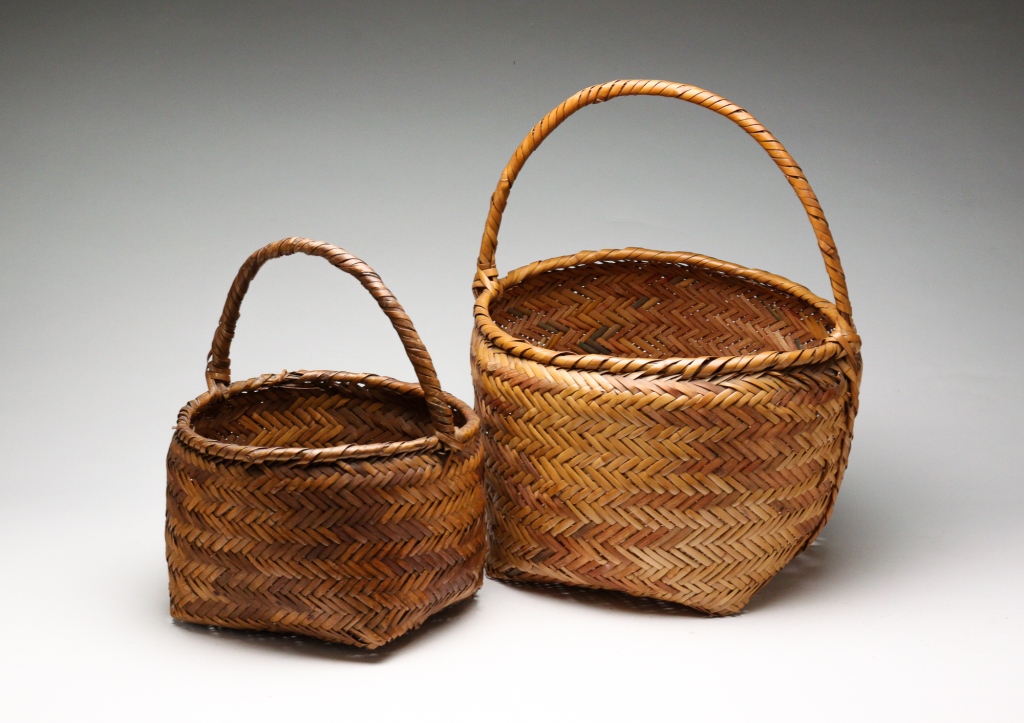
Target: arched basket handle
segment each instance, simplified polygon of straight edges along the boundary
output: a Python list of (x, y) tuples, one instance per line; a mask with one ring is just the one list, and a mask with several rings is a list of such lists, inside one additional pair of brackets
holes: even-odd
[(422, 390), (436, 436), (449, 447), (459, 449), (462, 445), (456, 440), (453, 415), (450, 407), (445, 401), (431, 358), (409, 318), (400, 304), (373, 269), (341, 248), (326, 243), (303, 238), (292, 237), (271, 243), (250, 256), (240, 269), (230, 289), (207, 360), (206, 379), (211, 392), (216, 392), (230, 384), (230, 348), (239, 316), (241, 303), (253, 278), (267, 261), (298, 253), (322, 257), (336, 267), (355, 277), (373, 297), (390, 320), (413, 366)]
[(751, 136), (767, 151), (791, 184), (804, 208), (812, 226), (830, 279), (836, 306), (840, 316), (853, 331), (852, 313), (844, 271), (826, 219), (816, 196), (800, 168), (778, 140), (746, 110), (704, 89), (684, 84), (658, 80), (618, 80), (585, 88), (555, 108), (534, 127), (516, 150), (503, 172), (493, 195), (481, 244), (477, 273), (473, 285), (476, 293), (491, 287), (498, 276), (495, 259), (499, 228), (512, 186), (526, 161), (547, 136), (571, 115), (584, 107), (623, 96), (648, 95), (676, 98), (707, 108), (732, 120)]

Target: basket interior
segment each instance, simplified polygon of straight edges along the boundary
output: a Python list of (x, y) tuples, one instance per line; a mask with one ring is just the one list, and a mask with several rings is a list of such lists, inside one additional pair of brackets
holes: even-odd
[(766, 285), (695, 266), (621, 260), (555, 270), (535, 275), (508, 289), (490, 304), (493, 321), (509, 334), (543, 348), (580, 354), (596, 354), (621, 357), (657, 358), (744, 355), (769, 351), (793, 351), (818, 345), (832, 330), (831, 322), (807, 302)]
[[(194, 431), (203, 437), (225, 443), (262, 447), (323, 448), (344, 445), (407, 441), (433, 435), (433, 431), (426, 405), (421, 398), (378, 387), (320, 383), (316, 384), (283, 384), (263, 387), (212, 401), (196, 411), (192, 419)], [(463, 416), (453, 408), (457, 427), (465, 423)]]

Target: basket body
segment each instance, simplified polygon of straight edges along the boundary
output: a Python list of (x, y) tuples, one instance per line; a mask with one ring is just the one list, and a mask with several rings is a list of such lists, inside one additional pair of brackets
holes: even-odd
[[(167, 544), (172, 614), (177, 620), (235, 628), (297, 633), (373, 649), (416, 627), (441, 608), (471, 596), (481, 585), (484, 550), (484, 495), (480, 482), (481, 450), (478, 434), (467, 440), (461, 451), (447, 451), (434, 440), (410, 451), (384, 455), (317, 461), (318, 449), (398, 440), (410, 447), (430, 433), (430, 423), (419, 387), (378, 378), (378, 385), (367, 385), (367, 376), (333, 374), (327, 379), (288, 375), (276, 383), (254, 380), (233, 385), (220, 398), (204, 395), (183, 409), (167, 458)], [(298, 458), (250, 462), (243, 449), (303, 448), (307, 454)]]
[[(834, 328), (809, 290), (800, 289), (801, 298), (742, 276), (740, 267), (693, 255), (686, 264), (630, 260), (628, 250), (594, 264), (545, 262), (552, 270), (524, 274), (485, 299), (494, 326), (532, 347), (581, 356), (576, 369), (533, 360), (493, 342), (479, 323), (472, 344), (477, 409), (485, 431), (485, 477), (489, 503), (488, 574), (499, 579), (554, 582), (621, 591), (680, 603), (715, 615), (739, 612), (754, 593), (814, 538), (830, 514), (849, 454), (855, 400), (849, 374), (859, 374), (859, 358), (852, 366), (843, 356), (789, 369), (723, 373), (688, 379), (672, 374), (587, 370), (588, 354), (656, 358), (713, 358), (765, 350), (813, 352)], [(789, 291), (800, 288), (778, 279)]]

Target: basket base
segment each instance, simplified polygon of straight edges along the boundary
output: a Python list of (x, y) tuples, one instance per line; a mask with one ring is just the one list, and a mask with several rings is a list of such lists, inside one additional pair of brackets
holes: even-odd
[(293, 634), (301, 635), (329, 642), (350, 645), (369, 650), (377, 649), (422, 626), (427, 620), (449, 607), (475, 596), (482, 584), (484, 576), (480, 575), (475, 584), (440, 601), (428, 608), (411, 611), (397, 624), (386, 629), (373, 630), (365, 627), (335, 628), (324, 627), (320, 623), (304, 624), (300, 622), (278, 623), (260, 619), (230, 618), (194, 614), (176, 605), (172, 599), (170, 610), (171, 617), (180, 622), (238, 630)]
[(755, 589), (743, 591), (743, 594), (731, 597), (725, 605), (712, 605), (696, 603), (692, 595), (651, 590), (642, 592), (623, 586), (582, 581), (571, 575), (532, 574), (514, 567), (493, 563), (489, 559), (486, 569), (487, 577), (500, 582), (520, 582), (540, 584), (556, 584), (585, 589), (621, 593), (636, 598), (658, 600), (681, 605), (688, 609), (710, 617), (725, 617), (740, 614), (752, 598), (769, 580), (762, 581)]

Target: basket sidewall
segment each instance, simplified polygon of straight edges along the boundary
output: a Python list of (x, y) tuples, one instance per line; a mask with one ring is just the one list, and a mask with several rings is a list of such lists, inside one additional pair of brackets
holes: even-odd
[(167, 456), (167, 544), (172, 616), (179, 620), (236, 628), (298, 633), (364, 647), (377, 647), (417, 626), (440, 609), (473, 595), (481, 584), (485, 543), (484, 496), (481, 482), (482, 450), (480, 435), (474, 435), (460, 452), (436, 451), (306, 465), (277, 462), (251, 463), (205, 454), (185, 445), (176, 433)]
[(830, 515), (847, 462), (852, 434), (852, 390), (841, 360), (786, 370), (688, 380), (562, 369), (505, 352), (480, 333), (479, 321), (471, 342), (476, 407), (484, 432), (489, 544), (487, 572), (496, 578), (566, 583), (674, 601), (715, 615), (739, 612), (757, 590), (814, 539)]

